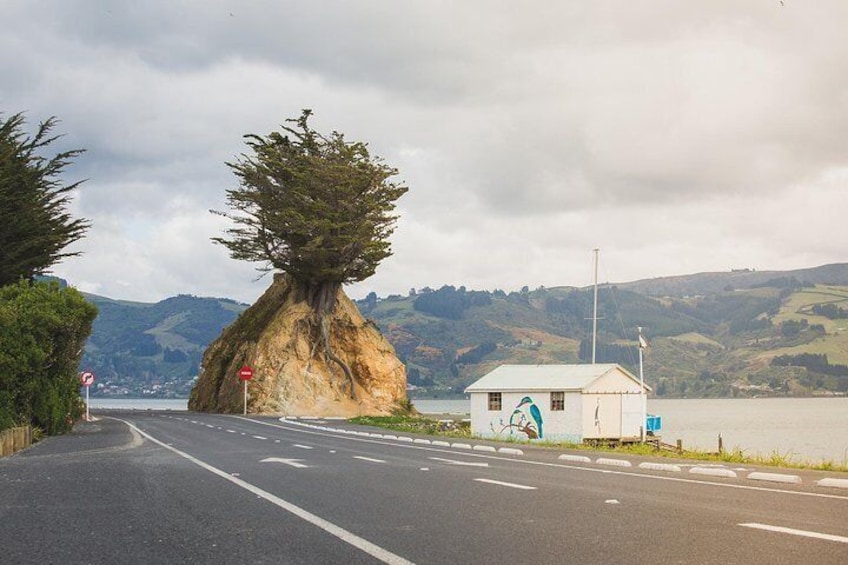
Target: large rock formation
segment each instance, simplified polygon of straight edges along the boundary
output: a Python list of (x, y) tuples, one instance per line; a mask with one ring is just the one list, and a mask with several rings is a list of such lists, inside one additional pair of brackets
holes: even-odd
[(248, 412), (300, 416), (344, 416), (389, 414), (406, 403), (406, 371), (390, 344), (373, 323), (365, 320), (352, 302), (340, 288), (330, 320), (330, 344), (333, 352), (351, 368), (354, 380), (354, 399), (349, 393), (349, 382), (339, 365), (327, 359), (326, 355), (310, 341), (312, 310), (286, 275), (275, 275), (273, 284), (256, 303), (247, 310), (214, 341), (205, 352), (200, 376), (191, 394), (189, 410), (238, 413), (243, 411), (243, 387), (237, 373), (244, 364), (252, 367), (255, 375), (249, 385)]

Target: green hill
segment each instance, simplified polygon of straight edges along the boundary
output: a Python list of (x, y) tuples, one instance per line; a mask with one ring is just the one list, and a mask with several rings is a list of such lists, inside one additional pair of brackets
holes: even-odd
[[(848, 263), (787, 272), (736, 271), (663, 278), (600, 287), (597, 362), (617, 362), (638, 373), (637, 326), (641, 326), (651, 346), (644, 354), (645, 377), (658, 396), (674, 397), (832, 394), (848, 392)], [(515, 292), (470, 290), (445, 286), (438, 290), (426, 289), (380, 299), (373, 293), (356, 305), (382, 330), (407, 365), (414, 396), (460, 395), (466, 386), (501, 363), (574, 363), (591, 361), (592, 288), (557, 287)], [(93, 370), (98, 377), (96, 395), (188, 396), (205, 347), (248, 306), (230, 300), (179, 295), (154, 304), (119, 301), (91, 295), (87, 296), (100, 310), (80, 368)]]
[(94, 395), (124, 396), (187, 397), (196, 377), (203, 352), (209, 343), (218, 336), (223, 328), (234, 320), (247, 306), (228, 299), (205, 298), (181, 295), (153, 304), (114, 300), (94, 295), (86, 295), (87, 299), (98, 307), (99, 311), (81, 363), (81, 368), (93, 371), (97, 376), (96, 386), (91, 390)]

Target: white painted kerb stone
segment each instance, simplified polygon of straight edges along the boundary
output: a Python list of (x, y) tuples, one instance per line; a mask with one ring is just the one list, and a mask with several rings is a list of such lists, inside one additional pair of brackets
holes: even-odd
[(751, 480), (768, 481), (773, 482), (793, 484), (801, 484), (802, 482), (801, 477), (796, 475), (783, 474), (760, 472), (754, 472), (748, 474), (747, 478)]
[(495, 447), (486, 445), (473, 445), (473, 450), (485, 452), (495, 452), (497, 451)]
[(558, 457), (559, 460), (574, 462), (591, 463), (591, 459), (587, 456), (563, 454)]
[(639, 468), (648, 470), (652, 470), (674, 472), (680, 473), (682, 471), (680, 466), (672, 464), (667, 464), (647, 462), (639, 463)]
[(816, 482), (817, 486), (824, 487), (828, 487), (841, 488), (848, 489), (848, 479), (824, 478)]
[(712, 476), (731, 478), (736, 478), (737, 476), (736, 472), (725, 468), (703, 467), (692, 467), (689, 472), (693, 474)]
[(502, 447), (498, 449), (499, 453), (515, 455), (523, 455), (523, 451), (521, 449), (505, 447)]
[(630, 461), (617, 459), (601, 458), (596, 459), (596, 464), (607, 465), (625, 467), (631, 467), (632, 465)]

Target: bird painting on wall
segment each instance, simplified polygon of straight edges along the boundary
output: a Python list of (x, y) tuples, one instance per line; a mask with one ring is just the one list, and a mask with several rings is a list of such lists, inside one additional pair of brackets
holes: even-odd
[[(524, 397), (520, 402), (516, 408), (519, 409), (524, 406), (528, 406), (529, 413), (535, 427), (536, 437), (540, 439), (543, 437), (543, 422), (541, 412), (533, 400), (529, 397)], [(530, 435), (529, 430), (527, 432), (529, 437)]]

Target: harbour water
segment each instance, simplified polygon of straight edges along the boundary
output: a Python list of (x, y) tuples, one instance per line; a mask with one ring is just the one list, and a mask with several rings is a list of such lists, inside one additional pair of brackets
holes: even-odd
[[(751, 399), (648, 399), (648, 412), (662, 417), (662, 430), (660, 434), (664, 442), (673, 444), (681, 438), (685, 448), (717, 451), (719, 433), (726, 451), (739, 447), (748, 455), (759, 455), (767, 457), (774, 454), (797, 461), (831, 461), (838, 464), (848, 464), (848, 398), (773, 398)], [(469, 400), (439, 400), (417, 399), (412, 402), (420, 412), (427, 414), (469, 414)]]
[[(719, 433), (727, 450), (739, 448), (749, 455), (769, 456), (773, 454), (799, 461), (830, 461), (840, 464), (848, 464), (848, 397), (836, 398), (697, 399), (648, 399), (648, 412), (662, 416), (663, 428), (661, 434), (664, 442), (673, 444), (679, 438), (687, 448), (717, 451)], [(98, 399), (92, 398), (91, 409), (187, 410), (187, 399)], [(470, 406), (469, 400), (414, 399), (413, 403), (420, 412), (427, 414), (448, 414), (468, 417)]]

